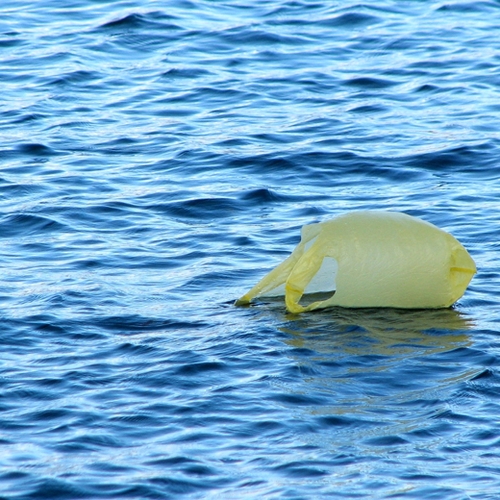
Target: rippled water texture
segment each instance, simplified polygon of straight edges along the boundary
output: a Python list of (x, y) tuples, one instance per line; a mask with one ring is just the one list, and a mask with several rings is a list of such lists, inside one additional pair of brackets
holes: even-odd
[[(0, 257), (1, 261), (0, 496), (8, 499), (145, 498), (334, 498), (495, 499), (500, 493), (499, 252), (500, 204), (500, 1), (390, 1), (364, 3), (275, 0), (264, 1), (4, 0), (0, 8)], [(440, 311), (330, 310), (298, 316), (287, 315), (281, 301), (273, 300), (238, 309), (232, 303), (296, 246), (301, 226), (355, 209), (397, 210), (425, 219), (452, 233), (468, 248), (479, 269), (466, 294), (453, 309)]]

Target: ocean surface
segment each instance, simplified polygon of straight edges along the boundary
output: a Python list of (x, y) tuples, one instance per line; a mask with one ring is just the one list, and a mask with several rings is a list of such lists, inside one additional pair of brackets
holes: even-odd
[[(364, 2), (299, 0), (2, 0), (0, 12), (0, 499), (399, 499), (500, 499), (500, 1), (441, 0)], [(261, 301), (250, 307), (235, 307), (233, 302), (290, 253), (299, 241), (301, 226), (359, 209), (397, 210), (421, 218), (455, 235), (474, 257), (479, 271), (461, 300), (449, 310), (333, 309), (296, 316), (287, 313), (281, 300)]]

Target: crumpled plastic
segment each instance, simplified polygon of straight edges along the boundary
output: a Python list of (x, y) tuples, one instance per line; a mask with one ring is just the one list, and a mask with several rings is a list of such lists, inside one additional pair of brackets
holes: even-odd
[[(422, 309), (448, 308), (462, 296), (476, 271), (476, 265), (466, 249), (450, 234), (425, 221), (402, 213), (378, 211), (355, 211), (327, 221), (304, 226), (301, 232), (301, 241), (289, 257), (269, 273), (248, 292), (236, 301), (236, 305), (244, 305), (259, 297), (284, 297), (287, 310), (292, 313), (299, 313), (335, 306), (353, 308), (384, 307)], [(307, 304), (307, 297), (321, 297)]]

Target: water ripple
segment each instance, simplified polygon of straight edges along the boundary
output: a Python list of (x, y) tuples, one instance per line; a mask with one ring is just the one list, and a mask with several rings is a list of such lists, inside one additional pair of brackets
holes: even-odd
[[(500, 11), (495, 1), (330, 4), (288, 0), (263, 3), (176, 0), (147, 6), (134, 0), (113, 2), (21, 0), (4, 4), (0, 30), (2, 101), (0, 108), (0, 232), (2, 260), (0, 398), (0, 496), (7, 498), (306, 498), (496, 498), (498, 492), (499, 332), (498, 245), (499, 228), (498, 36)], [(288, 255), (299, 240), (301, 227), (355, 209), (399, 210), (431, 222), (454, 234), (476, 259), (478, 271), (464, 297), (450, 311), (332, 310), (301, 316), (287, 315), (280, 301), (270, 299), (246, 308), (233, 308), (234, 300)]]

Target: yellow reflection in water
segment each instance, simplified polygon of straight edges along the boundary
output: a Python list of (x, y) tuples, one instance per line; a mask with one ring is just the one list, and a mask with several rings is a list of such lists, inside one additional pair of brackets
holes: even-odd
[[(473, 361), (467, 363), (458, 349), (468, 348), (472, 343), (468, 333), (475, 325), (470, 317), (454, 309), (429, 310), (355, 309), (334, 308), (320, 312), (298, 316), (285, 314), (282, 308), (278, 308), (271, 302), (260, 310), (257, 321), (271, 320), (279, 331), (288, 334), (281, 340), (291, 348), (287, 355), (302, 374), (302, 383), (297, 384), (297, 380), (275, 380), (275, 387), (284, 392), (297, 395), (317, 395), (324, 398), (323, 403), (302, 406), (294, 409), (301, 415), (366, 415), (370, 413), (388, 413), (392, 424), (400, 423), (406, 432), (415, 426), (423, 415), (439, 413), (443, 408), (441, 403), (453, 393), (459, 383), (469, 380), (483, 369)], [(408, 403), (413, 409), (408, 413)]]
[[(337, 308), (306, 317), (289, 315), (287, 325), (278, 329), (292, 336), (284, 342), (293, 347), (311, 349), (324, 354), (336, 352), (340, 348), (350, 355), (376, 354), (386, 356), (402, 355), (406, 353), (414, 353), (419, 347), (425, 349), (427, 354), (446, 351), (457, 347), (471, 345), (467, 331), (474, 327), (473, 321), (465, 315), (454, 309), (426, 310), (370, 309), (347, 309)], [(325, 336), (328, 331), (332, 335)], [(367, 343), (370, 348), (367, 352)]]

